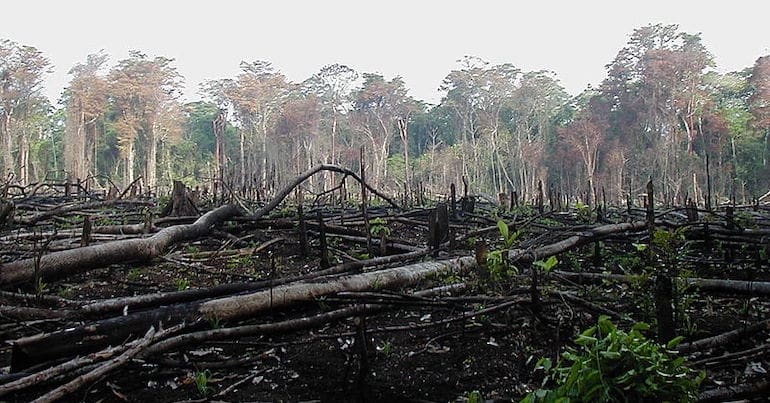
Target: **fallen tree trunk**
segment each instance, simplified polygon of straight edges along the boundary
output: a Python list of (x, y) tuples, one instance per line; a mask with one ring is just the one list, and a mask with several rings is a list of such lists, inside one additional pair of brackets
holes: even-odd
[[(719, 279), (691, 278), (680, 278), (679, 281), (683, 281), (687, 286), (696, 289), (701, 292), (724, 293), (742, 295), (765, 296), (770, 296), (770, 282), (750, 281)], [(625, 275), (602, 273), (577, 273), (554, 270), (553, 274), (577, 283), (593, 283), (608, 280), (626, 283), (637, 282), (644, 279), (642, 276), (632, 275)]]
[[(251, 317), (262, 312), (299, 303), (312, 301), (316, 298), (344, 291), (363, 291), (385, 287), (392, 288), (412, 285), (425, 278), (443, 271), (452, 271), (460, 273), (478, 266), (475, 257), (460, 257), (448, 260), (418, 263), (400, 267), (341, 277), (334, 280), (321, 279), (325, 282), (290, 284), (249, 294), (239, 295), (202, 302), (175, 305), (154, 310), (105, 320), (72, 329), (20, 339), (13, 343), (12, 370), (16, 370), (61, 356), (93, 351), (111, 343), (115, 343), (141, 334), (150, 326), (162, 322), (167, 325), (205, 320), (213, 322), (237, 320)], [(565, 251), (590, 241), (597, 237), (635, 229), (634, 224), (612, 224), (595, 228), (552, 245), (526, 251), (512, 251), (510, 255), (518, 262), (532, 261)]]
[[(149, 238), (124, 240), (46, 254), (39, 259), (35, 258), (11, 262), (0, 266), (0, 288), (32, 280), (38, 275), (45, 280), (60, 278), (71, 274), (117, 263), (136, 261), (146, 261), (158, 256), (174, 243), (199, 237), (209, 232), (212, 226), (242, 213), (237, 206), (227, 204), (207, 213), (192, 224), (174, 226), (163, 229)], [(294, 188), (311, 176), (321, 171), (337, 172), (353, 177), (373, 193), (377, 195), (394, 207), (399, 208), (392, 200), (378, 192), (362, 181), (354, 172), (338, 166), (322, 164), (303, 173), (286, 186), (266, 205), (253, 214), (251, 218), (260, 218), (274, 209), (292, 192)], [(33, 217), (33, 222), (53, 214), (76, 209), (74, 205), (38, 214)], [(111, 202), (98, 202), (100, 206), (110, 203), (128, 202), (116, 200)], [(81, 209), (89, 203), (76, 206)]]
[(416, 259), (427, 254), (427, 249), (413, 252), (345, 263), (331, 267), (327, 269), (306, 274), (261, 281), (223, 284), (214, 287), (123, 297), (97, 301), (82, 306), (77, 312), (88, 317), (113, 312), (119, 312), (125, 309), (132, 311), (165, 304), (176, 304), (231, 295), (246, 292), (252, 292), (295, 282), (326, 276), (346, 273), (364, 268)]
[(265, 311), (286, 307), (293, 304), (312, 301), (316, 298), (342, 291), (361, 291), (380, 288), (394, 288), (412, 285), (433, 274), (446, 270), (461, 272), (475, 265), (475, 257), (465, 257), (437, 262), (426, 262), (355, 275), (344, 276), (332, 281), (290, 284), (252, 293), (207, 301), (167, 306), (156, 310), (112, 318), (70, 329), (27, 337), (14, 341), (11, 363), (11, 371), (17, 371), (36, 364), (63, 357), (92, 352), (111, 344), (119, 343), (143, 333), (150, 326), (164, 325), (171, 326), (185, 322), (189, 323), (207, 320), (212, 323), (248, 318)]
[(36, 269), (41, 278), (47, 280), (54, 279), (119, 262), (146, 261), (161, 255), (170, 245), (182, 241), (197, 238), (208, 233), (212, 227), (233, 216), (239, 214), (239, 210), (233, 205), (225, 205), (209, 212), (192, 224), (168, 227), (148, 238), (122, 240), (46, 254), (39, 259), (34, 258), (16, 261), (0, 265), (0, 287), (31, 281), (35, 278)]
[(141, 200), (129, 200), (113, 199), (115, 200), (89, 202), (67, 205), (34, 214), (28, 217), (23, 217), (13, 218), (12, 221), (17, 224), (24, 225), (33, 225), (42, 220), (72, 212), (77, 211), (96, 208), (101, 208), (119, 205), (153, 205), (150, 202)]

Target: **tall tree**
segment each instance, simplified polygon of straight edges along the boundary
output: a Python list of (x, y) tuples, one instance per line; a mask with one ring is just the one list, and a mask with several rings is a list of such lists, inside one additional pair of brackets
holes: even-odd
[(707, 68), (713, 65), (712, 58), (702, 45), (699, 36), (680, 32), (677, 25), (656, 24), (643, 27), (634, 31), (628, 43), (608, 67), (608, 76), (602, 84), (603, 95), (612, 103), (612, 132), (620, 136), (620, 141), (633, 145), (634, 149), (642, 151), (634, 168), (645, 176), (657, 176), (662, 178), (663, 187), (662, 194), (669, 202), (677, 197), (681, 199), (689, 185), (698, 193), (699, 158), (694, 153), (695, 141), (702, 131), (701, 123), (708, 99), (704, 89), (704, 75)]
[(141, 147), (144, 160), (143, 172), (144, 182), (151, 190), (157, 183), (157, 163), (159, 143), (164, 140), (164, 133), (174, 129), (167, 125), (175, 124), (175, 120), (164, 120), (164, 111), (177, 110), (181, 77), (172, 65), (173, 60), (163, 57), (149, 58), (143, 53), (132, 51), (127, 59), (120, 61), (110, 74), (110, 96), (118, 115), (115, 126), (119, 133), (119, 142), (125, 165), (125, 182), (133, 181), (137, 146)]
[[(32, 131), (28, 121), (41, 113), (47, 114), (47, 102), (42, 94), (43, 75), (48, 71), (50, 64), (48, 59), (44, 57), (40, 51), (33, 47), (21, 45), (3, 38), (0, 42), (0, 156), (2, 160), (3, 175), (10, 174), (18, 174), (18, 180), (25, 185), (29, 180), (30, 160), (29, 162), (31, 137), (40, 134)], [(16, 155), (14, 159), (14, 150)]]
[(85, 179), (90, 173), (95, 174), (100, 128), (107, 106), (108, 86), (106, 77), (102, 76), (101, 71), (109, 57), (102, 52), (88, 56), (84, 64), (78, 64), (70, 70), (69, 74), (73, 76), (64, 94), (67, 114), (65, 137), (65, 167), (69, 179)]
[(407, 90), (401, 77), (396, 77), (391, 80), (387, 80), (380, 74), (364, 73), (362, 86), (353, 94), (353, 106), (352, 119), (355, 130), (366, 138), (365, 142), (372, 158), (374, 183), (378, 185), (384, 184), (388, 177), (388, 158), (392, 142), (396, 133), (399, 118), (403, 120), (405, 132), (409, 116), (416, 108), (415, 101), (407, 95)]
[(768, 141), (770, 141), (770, 56), (764, 56), (757, 59), (754, 65), (749, 79), (749, 83), (752, 89), (750, 100), (750, 109), (754, 118), (753, 125), (764, 134), (764, 150), (762, 160), (765, 167), (768, 165)]

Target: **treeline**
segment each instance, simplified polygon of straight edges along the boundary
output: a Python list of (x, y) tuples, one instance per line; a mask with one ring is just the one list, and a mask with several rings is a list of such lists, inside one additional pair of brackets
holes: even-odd
[[(204, 102), (181, 103), (182, 79), (171, 59), (134, 52), (107, 70), (108, 55), (98, 52), (70, 70), (71, 79), (57, 108), (42, 95), (42, 77), (51, 68), (49, 60), (35, 48), (4, 39), (0, 43), (0, 153), (5, 182), (30, 183), (55, 180), (86, 180), (98, 186), (141, 184), (147, 190), (170, 186), (173, 179), (211, 188), (216, 181), (221, 188), (266, 194), (307, 168), (324, 162), (358, 170), (363, 147), (368, 180), (381, 189), (412, 197), (419, 191), (446, 193), (450, 183), (468, 181), (475, 192), (491, 195), (515, 191), (523, 200), (534, 198), (540, 182), (546, 191), (590, 203), (599, 197), (618, 203), (641, 192), (649, 177), (654, 179), (664, 201), (682, 204), (689, 198), (703, 205), (709, 190), (714, 201), (755, 199), (770, 190), (768, 135), (770, 131), (770, 56), (759, 57), (753, 67), (724, 74), (715, 73), (713, 58), (697, 35), (681, 32), (676, 25), (651, 25), (635, 30), (627, 44), (607, 67), (607, 76), (598, 88), (589, 88), (577, 96), (569, 96), (551, 71), (523, 71), (510, 64), (494, 65), (476, 57), (466, 57), (443, 79), (441, 103), (432, 106), (411, 97), (401, 78), (388, 79), (379, 74), (361, 73), (341, 64), (328, 65), (303, 82), (292, 82), (265, 61), (242, 62), (240, 73), (233, 77), (211, 80), (200, 86)], [(321, 192), (336, 185), (322, 178), (308, 184), (308, 191)]]

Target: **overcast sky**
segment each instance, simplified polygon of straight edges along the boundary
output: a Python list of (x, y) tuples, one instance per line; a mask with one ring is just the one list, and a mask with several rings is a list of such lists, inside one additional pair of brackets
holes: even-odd
[(42, 50), (56, 70), (46, 80), (46, 92), (55, 102), (69, 79), (67, 72), (76, 63), (83, 62), (88, 54), (104, 49), (114, 62), (128, 56), (128, 51), (134, 48), (150, 55), (175, 58), (178, 70), (186, 79), (186, 100), (197, 99), (198, 84), (205, 79), (231, 77), (237, 74), (240, 61), (267, 60), (294, 82), (302, 81), (327, 64), (342, 63), (360, 72), (378, 72), (389, 78), (402, 75), (413, 97), (434, 103), (439, 100), (438, 86), (448, 73), (459, 66), (456, 61), (464, 55), (478, 56), (493, 63), (511, 63), (525, 71), (545, 69), (555, 71), (567, 91), (576, 95), (589, 84), (596, 85), (605, 77), (606, 66), (623, 46), (634, 29), (650, 23), (676, 23), (686, 32), (702, 34), (703, 41), (714, 56), (720, 71), (738, 70), (751, 66), (758, 57), (770, 53), (770, 26), (767, 5), (762, 1), (739, 0), (725, 1), (656, 0), (636, 1), (545, 0), (517, 1), (350, 0), (274, 1), (190, 1), (146, 0), (110, 1), (58, 0), (54, 1), (12, 0), (3, 2), (0, 36)]

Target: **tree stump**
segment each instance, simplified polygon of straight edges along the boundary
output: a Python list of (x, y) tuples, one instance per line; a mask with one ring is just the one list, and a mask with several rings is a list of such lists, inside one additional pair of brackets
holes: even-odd
[(440, 245), (448, 239), (449, 227), (449, 216), (447, 206), (445, 203), (440, 203), (429, 213), (429, 244), (433, 249), (435, 254), (438, 250)]
[(177, 217), (180, 216), (196, 216), (201, 214), (195, 205), (193, 198), (186, 186), (181, 181), (175, 180), (173, 182), (173, 188), (171, 198), (168, 205), (163, 209), (163, 213), (160, 215), (167, 216)]

